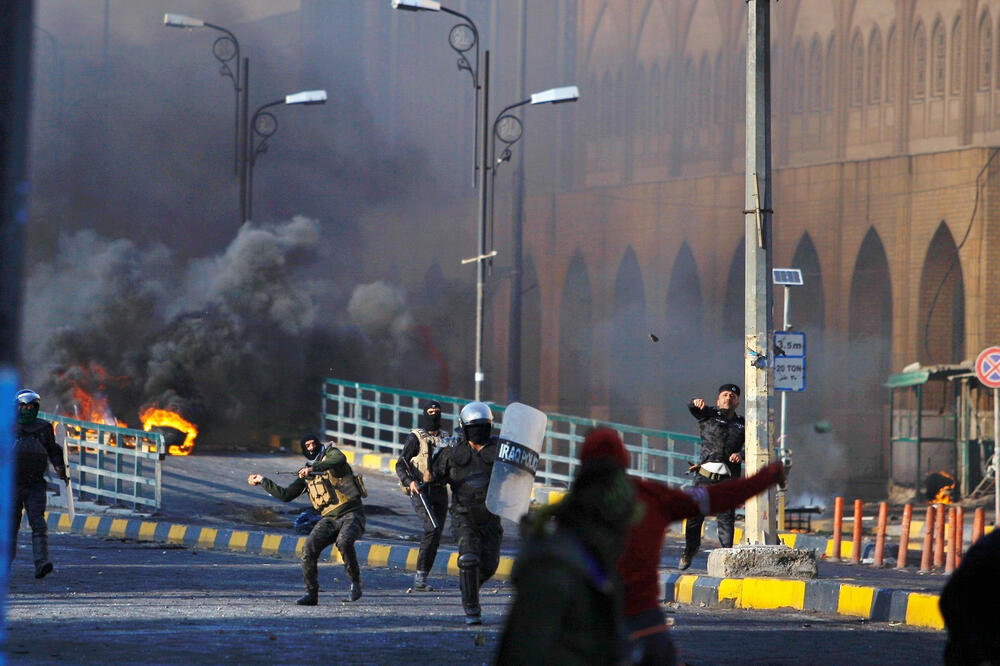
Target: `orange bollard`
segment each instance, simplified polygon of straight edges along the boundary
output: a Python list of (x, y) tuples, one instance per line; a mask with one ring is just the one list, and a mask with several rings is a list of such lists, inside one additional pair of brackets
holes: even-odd
[(854, 517), (853, 532), (852, 561), (859, 564), (861, 557), (862, 520), (863, 502), (857, 498), (854, 503)]
[(926, 573), (930, 571), (931, 565), (933, 537), (936, 511), (933, 505), (927, 507), (925, 520), (920, 569), (920, 573)]
[(948, 524), (946, 532), (947, 536), (947, 544), (945, 566), (945, 573), (951, 574), (955, 568), (955, 549), (956, 541), (954, 536), (956, 521), (956, 513), (954, 505), (947, 508)]
[(906, 566), (906, 562), (908, 554), (909, 540), (909, 535), (912, 519), (912, 505), (906, 504), (903, 509), (903, 513), (901, 523), (901, 529), (899, 549), (897, 557), (896, 569), (904, 569)]
[(953, 539), (955, 546), (955, 567), (960, 566), (963, 554), (964, 538), (964, 508), (960, 506), (956, 506), (955, 529)]
[(887, 522), (887, 502), (880, 502), (877, 521), (875, 549), (873, 559), (873, 567), (883, 567), (885, 537)]
[(985, 521), (985, 511), (983, 507), (978, 507), (974, 512), (973, 528), (972, 532), (971, 543), (970, 545), (974, 543), (983, 536)]
[(833, 554), (832, 559), (836, 560), (840, 560), (841, 556), (842, 536), (843, 502), (843, 497), (836, 497), (834, 505), (834, 519), (832, 541), (833, 539)]
[(933, 555), (933, 566), (936, 568), (942, 568), (944, 564), (945, 514), (945, 508), (943, 504), (934, 505), (936, 507)]

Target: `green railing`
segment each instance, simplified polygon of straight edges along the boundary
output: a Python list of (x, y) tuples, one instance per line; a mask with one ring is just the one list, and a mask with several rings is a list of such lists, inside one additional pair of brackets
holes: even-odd
[[(342, 443), (381, 453), (399, 454), (410, 429), (416, 426), (422, 401), (435, 400), (442, 405), (442, 428), (454, 432), (460, 410), (469, 400), (462, 398), (419, 392), (327, 378), (322, 385), (322, 432)], [(685, 475), (688, 467), (696, 458), (700, 439), (696, 436), (558, 414), (549, 413), (547, 430), (535, 481), (548, 485), (567, 487), (572, 479), (578, 462), (577, 450), (587, 431), (597, 425), (609, 426), (620, 433), (630, 454), (632, 473), (640, 477), (654, 479), (676, 486), (691, 482)], [(490, 403), (497, 425), (502, 423), (504, 407)]]
[(163, 434), (84, 421), (59, 415), (39, 413), (41, 417), (56, 424), (57, 443), (67, 446), (68, 470), (79, 498), (103, 504), (130, 504), (133, 509), (145, 508), (156, 511), (162, 506), (161, 479), (162, 461), (166, 453)]

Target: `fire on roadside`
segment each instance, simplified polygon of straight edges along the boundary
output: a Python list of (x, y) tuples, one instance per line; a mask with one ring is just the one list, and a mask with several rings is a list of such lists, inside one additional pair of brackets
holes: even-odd
[(183, 456), (190, 454), (193, 449), (194, 443), (199, 431), (196, 426), (176, 412), (151, 406), (140, 411), (143, 430), (148, 431), (155, 427), (169, 427), (185, 433), (185, 441), (179, 445), (169, 445), (168, 454)]
[(929, 504), (953, 504), (952, 496), (955, 486), (955, 482), (953, 477), (945, 471), (939, 471), (935, 475), (942, 484), (935, 495), (929, 500)]

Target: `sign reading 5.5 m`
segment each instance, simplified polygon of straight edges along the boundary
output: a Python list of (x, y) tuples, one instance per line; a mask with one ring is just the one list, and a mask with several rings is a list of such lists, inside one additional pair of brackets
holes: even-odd
[(806, 349), (806, 338), (804, 332), (783, 331), (774, 333), (774, 389), (780, 391), (805, 391)]

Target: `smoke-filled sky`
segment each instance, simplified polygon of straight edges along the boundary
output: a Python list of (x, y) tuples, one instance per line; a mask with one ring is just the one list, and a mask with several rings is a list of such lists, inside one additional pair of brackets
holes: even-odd
[[(360, 260), (358, 224), (370, 224), (386, 211), (403, 210), (418, 195), (424, 205), (439, 194), (435, 178), (420, 169), (421, 147), (388, 139), (376, 124), (355, 76), (360, 56), (332, 34), (329, 44), (309, 55), (300, 38), (300, 2), (55, 0), (36, 2), (30, 173), (32, 188), (22, 355), (26, 379), (43, 392), (44, 409), (71, 409), (73, 385), (106, 397), (116, 417), (135, 426), (139, 408), (152, 404), (175, 409), (228, 444), (316, 426), (320, 377), (332, 376), (435, 390), (443, 389), (435, 342), (409, 310), (422, 302), (421, 288), (364, 278), (389, 271), (370, 270)], [(211, 46), (220, 34), (208, 29), (187, 31), (162, 26), (164, 12), (185, 13), (233, 30), (251, 61), (250, 110), (301, 89), (326, 88), (330, 96), (326, 106), (273, 108), (279, 127), (256, 164), (254, 223), (238, 225), (237, 182), (233, 167), (235, 94), (230, 80), (221, 76)], [(436, 289), (445, 294), (453, 287), (442, 278)], [(337, 1), (338, 10), (349, 11), (351, 3)]]

